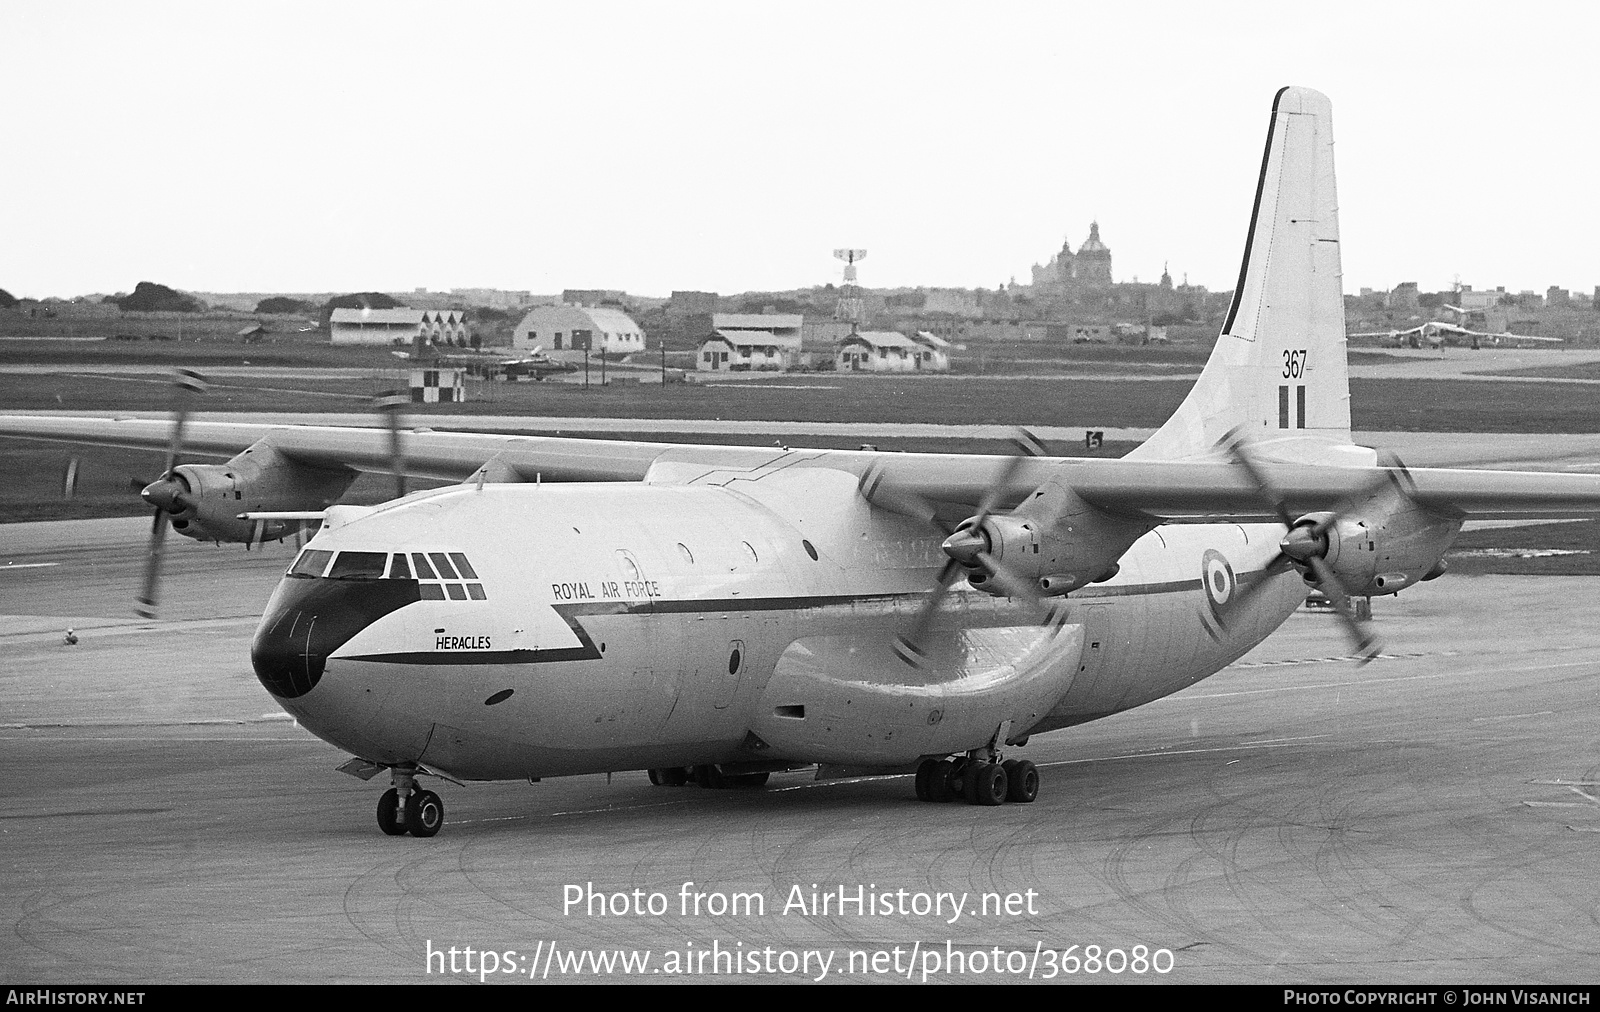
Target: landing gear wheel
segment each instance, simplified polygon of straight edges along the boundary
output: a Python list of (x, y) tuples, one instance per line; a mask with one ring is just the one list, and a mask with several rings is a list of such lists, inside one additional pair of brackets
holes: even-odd
[(406, 828), (414, 837), (431, 837), (439, 831), (443, 823), (443, 807), (441, 799), (433, 792), (424, 790), (413, 792), (406, 810)]
[(658, 771), (662, 778), (661, 783), (666, 786), (679, 787), (684, 786), (688, 779), (688, 772), (682, 767), (670, 767)]
[(392, 836), (402, 835), (407, 832), (407, 828), (400, 819), (398, 813), (398, 793), (395, 789), (391, 788), (380, 797), (377, 808), (377, 821), (383, 833)]
[(922, 762), (918, 767), (915, 778), (915, 793), (918, 800), (924, 802), (931, 802), (935, 800), (933, 786), (935, 779), (941, 775), (940, 764), (938, 760), (929, 759)]
[(966, 798), (970, 804), (985, 806), (996, 806), (1002, 804), (1006, 798), (1008, 782), (1005, 769), (1000, 765), (992, 763), (983, 763), (977, 765), (966, 778)]
[(1039, 776), (1036, 765), (1026, 760), (1010, 760), (1002, 764), (1007, 776), (1006, 800), (1017, 803), (1031, 803), (1036, 799), (1039, 787)]
[(953, 760), (947, 760), (946, 785), (952, 799), (967, 797), (967, 782), (975, 767), (972, 762), (964, 758), (957, 758)]
[(943, 803), (953, 801), (958, 795), (952, 786), (952, 778), (956, 765), (948, 759), (936, 762), (936, 769), (930, 782), (930, 795), (928, 800), (937, 803)]
[(722, 789), (728, 786), (725, 778), (714, 764), (703, 764), (693, 767), (693, 775), (698, 785), (704, 789)]

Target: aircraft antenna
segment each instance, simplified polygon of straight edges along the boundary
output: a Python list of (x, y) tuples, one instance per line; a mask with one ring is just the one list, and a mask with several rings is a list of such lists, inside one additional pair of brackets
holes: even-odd
[(845, 262), (841, 292), (835, 311), (835, 320), (848, 321), (851, 325), (851, 334), (857, 333), (863, 317), (863, 301), (859, 296), (859, 291), (856, 284), (857, 274), (855, 264), (867, 256), (867, 250), (861, 249), (842, 248), (833, 250), (833, 256)]

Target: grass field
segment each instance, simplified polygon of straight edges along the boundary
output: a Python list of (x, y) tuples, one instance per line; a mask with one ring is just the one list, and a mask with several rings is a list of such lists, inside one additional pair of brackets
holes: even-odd
[(1519, 369), (1486, 371), (1483, 375), (1511, 377), (1540, 377), (1556, 379), (1577, 379), (1600, 380), (1600, 360), (1592, 360), (1569, 365), (1565, 364), (1550, 364)]
[[(782, 380), (700, 384), (614, 384), (605, 388), (552, 383), (478, 384), (466, 404), (417, 407), (419, 417), (467, 413), (543, 416), (690, 418), (774, 421), (940, 422), (1154, 428), (1172, 413), (1192, 384), (1192, 379), (1108, 380), (1037, 377), (1031, 378), (846, 376), (822, 374)], [(1600, 385), (1441, 380), (1357, 379), (1351, 381), (1353, 427), (1359, 430), (1463, 432), (1600, 432)], [(170, 404), (170, 390), (161, 375), (114, 378), (87, 374), (0, 374), (0, 403), (5, 409), (164, 410)], [(377, 373), (360, 380), (287, 379), (218, 381), (201, 406), (209, 411), (363, 411), (371, 396), (393, 384), (393, 377)]]
[(1593, 520), (1477, 530), (1461, 534), (1446, 557), (1451, 573), (1458, 575), (1497, 574), (1535, 575), (1600, 575), (1600, 524)]

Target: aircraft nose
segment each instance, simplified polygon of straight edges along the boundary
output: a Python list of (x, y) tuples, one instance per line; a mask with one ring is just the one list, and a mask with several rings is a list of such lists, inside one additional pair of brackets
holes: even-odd
[(253, 668), (265, 688), (278, 698), (293, 699), (309, 693), (321, 679), (329, 655), (379, 618), (421, 598), (415, 580), (345, 580), (286, 576), (274, 595), (252, 641), (251, 654)]

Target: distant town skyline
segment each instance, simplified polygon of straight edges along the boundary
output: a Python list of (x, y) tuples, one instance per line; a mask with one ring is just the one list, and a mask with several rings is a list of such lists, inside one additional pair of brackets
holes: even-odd
[(1319, 88), (1333, 100), (1346, 292), (1416, 281), (1425, 292), (1452, 286), (1590, 292), (1600, 276), (1589, 238), (1600, 226), (1592, 185), (1590, 46), (1600, 14), (1585, 5), (1351, 4), (1317, 14), (1261, 3), (1082, 11), (1045, 3), (757, 6), (719, 3), (437, 6), (377, 3), (233, 5), (12, 0), (0, 87), (9, 143), (0, 183), (8, 197), (0, 287), (26, 298), (123, 291), (146, 279), (191, 291), (391, 291), (485, 287), (542, 292), (607, 287), (663, 298), (673, 290), (770, 291), (839, 283), (834, 247), (867, 247), (860, 280), (866, 287), (996, 288), (1084, 240), (1093, 220), (1117, 255), (1115, 281), (1155, 281), (1164, 269), (1214, 291), (1231, 289), (1238, 270), (1272, 93), (1287, 82)]

